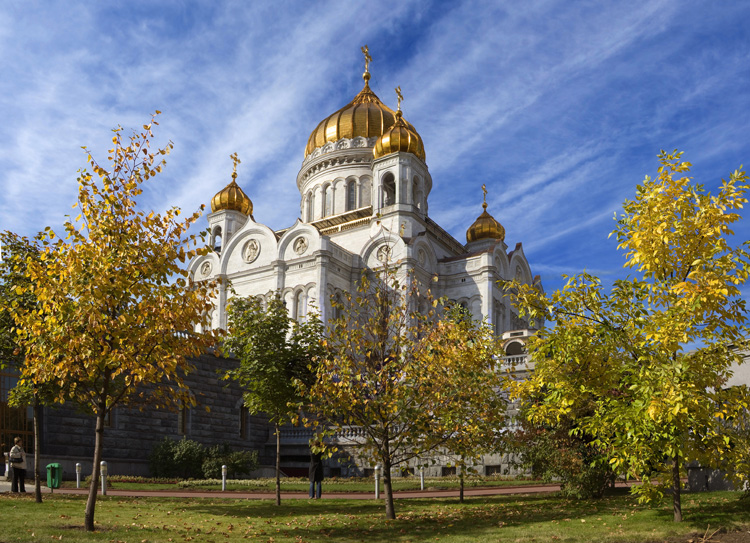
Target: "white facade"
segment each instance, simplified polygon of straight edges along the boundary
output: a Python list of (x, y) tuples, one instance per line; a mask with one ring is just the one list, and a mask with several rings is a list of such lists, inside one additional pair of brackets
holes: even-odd
[[(386, 258), (430, 286), (435, 297), (446, 297), (467, 307), (475, 318), (489, 321), (498, 333), (527, 327), (518, 318), (498, 284), (499, 280), (518, 278), (541, 287), (538, 277), (533, 276), (520, 242), (510, 250), (501, 235), (490, 235), (465, 244), (458, 241), (428, 217), (428, 200), (433, 182), (426, 163), (415, 154), (398, 150), (375, 159), (373, 149), (387, 127), (374, 133), (329, 141), (309, 151), (302, 164), (296, 181), (300, 194), (300, 216), (286, 230), (274, 231), (236, 209), (215, 209), (208, 217), (213, 243), (221, 246), (217, 250), (190, 263), (189, 270), (195, 280), (222, 279), (213, 320), (213, 327), (227, 328), (226, 303), (233, 292), (240, 296), (270, 296), (280, 290), (293, 318), (303, 318), (312, 307), (316, 308), (324, 322), (331, 317), (331, 299), (341, 292), (354, 290), (364, 268), (377, 268)], [(352, 104), (366, 91), (378, 102), (366, 104), (387, 116), (391, 111), (369, 91), (366, 74), (365, 87)], [(468, 228), (474, 217), (467, 217)]]

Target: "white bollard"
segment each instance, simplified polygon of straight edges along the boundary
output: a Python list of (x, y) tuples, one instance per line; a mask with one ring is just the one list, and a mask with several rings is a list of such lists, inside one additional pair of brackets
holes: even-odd
[(380, 475), (381, 465), (377, 464), (374, 469), (375, 473), (375, 498), (376, 500), (380, 498)]
[(107, 468), (107, 462), (105, 461), (101, 461), (100, 463), (101, 475), (101, 481), (102, 495), (106, 495), (107, 494), (106, 490)]
[(226, 491), (227, 468), (227, 465), (222, 465), (222, 491)]
[(76, 463), (75, 467), (76, 473), (76, 488), (80, 488), (80, 484), (81, 474), (82, 468), (81, 463)]
[(420, 485), (422, 492), (424, 489), (424, 467), (422, 466), (420, 466)]

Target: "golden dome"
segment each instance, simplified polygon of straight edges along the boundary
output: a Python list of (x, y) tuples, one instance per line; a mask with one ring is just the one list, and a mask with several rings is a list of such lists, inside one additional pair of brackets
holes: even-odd
[(377, 141), (373, 149), (373, 155), (376, 159), (395, 152), (408, 152), (413, 154), (425, 162), (425, 155), (424, 146), (421, 137), (413, 128), (407, 125), (402, 116), (402, 112), (399, 109), (396, 113), (396, 121)]
[(228, 185), (214, 196), (211, 201), (211, 207), (213, 213), (221, 210), (235, 210), (252, 217), (253, 204), (250, 199), (233, 179)]
[[(351, 102), (322, 121), (318, 125), (311, 133), (305, 151), (305, 156), (310, 155), (315, 149), (323, 146), (328, 142), (334, 142), (344, 138), (350, 139), (361, 136), (367, 138), (382, 136), (396, 121), (396, 113), (384, 104), (380, 100), (370, 88), (368, 83), (370, 76), (368, 71), (362, 75), (365, 82), (364, 88), (354, 98)], [(402, 121), (414, 134), (418, 136), (415, 129), (407, 121)]]
[(241, 162), (236, 152), (229, 156), (233, 162), (233, 166), (232, 181), (212, 198), (211, 204), (212, 212), (224, 210), (232, 210), (240, 212), (252, 218), (253, 205), (250, 199), (239, 186), (236, 182), (237, 174), (237, 167)]
[(484, 239), (495, 239), (504, 240), (505, 234), (505, 230), (503, 226), (486, 211), (487, 206), (486, 199), (486, 187), (484, 184), (482, 187), (484, 193), (483, 212), (474, 222), (467, 231), (466, 236), (468, 243)]

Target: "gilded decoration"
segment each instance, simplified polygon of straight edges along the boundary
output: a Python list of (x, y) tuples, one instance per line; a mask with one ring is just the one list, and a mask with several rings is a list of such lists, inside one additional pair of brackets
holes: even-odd
[(504, 240), (505, 234), (505, 230), (503, 226), (487, 212), (487, 205), (486, 198), (487, 192), (486, 185), (482, 185), (482, 189), (484, 194), (483, 211), (481, 215), (477, 218), (467, 231), (466, 236), (468, 243), (484, 239), (495, 239)]
[[(342, 139), (351, 139), (359, 137), (368, 138), (377, 138), (383, 135), (396, 121), (396, 113), (382, 102), (369, 87), (369, 64), (372, 59), (367, 51), (363, 48), (365, 55), (365, 71), (363, 75), (364, 87), (354, 98), (351, 102), (322, 121), (318, 125), (311, 133), (305, 149), (305, 157), (309, 156), (318, 148), (324, 147), (329, 142), (337, 142)], [(418, 135), (414, 127), (404, 120), (404, 124), (413, 134)]]
[(212, 212), (224, 210), (232, 210), (240, 212), (252, 218), (253, 205), (250, 199), (239, 186), (236, 182), (237, 174), (237, 166), (240, 162), (236, 152), (231, 157), (234, 163), (234, 167), (232, 175), (232, 181), (212, 198), (211, 205)]

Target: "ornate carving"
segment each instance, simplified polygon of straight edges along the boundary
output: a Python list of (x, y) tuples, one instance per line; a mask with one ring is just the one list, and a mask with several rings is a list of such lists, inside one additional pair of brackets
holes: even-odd
[(391, 255), (391, 248), (387, 245), (382, 245), (377, 251), (376, 256), (377, 260), (383, 263), (385, 263), (390, 259)]
[(337, 150), (344, 149), (348, 149), (350, 146), (350, 140), (344, 139), (340, 139), (336, 144), (336, 148)]
[(308, 246), (308, 240), (303, 236), (299, 236), (295, 241), (293, 247), (294, 251), (299, 255), (302, 255), (307, 250)]
[(202, 276), (204, 277), (208, 277), (211, 273), (212, 269), (212, 265), (211, 262), (207, 261), (201, 265), (200, 270)]
[(260, 253), (261, 248), (260, 244), (257, 239), (252, 238), (245, 245), (243, 251), (243, 258), (247, 263), (251, 263), (257, 259)]
[(418, 261), (420, 265), (424, 266), (424, 265), (426, 261), (426, 254), (424, 250), (420, 248), (418, 251)]

